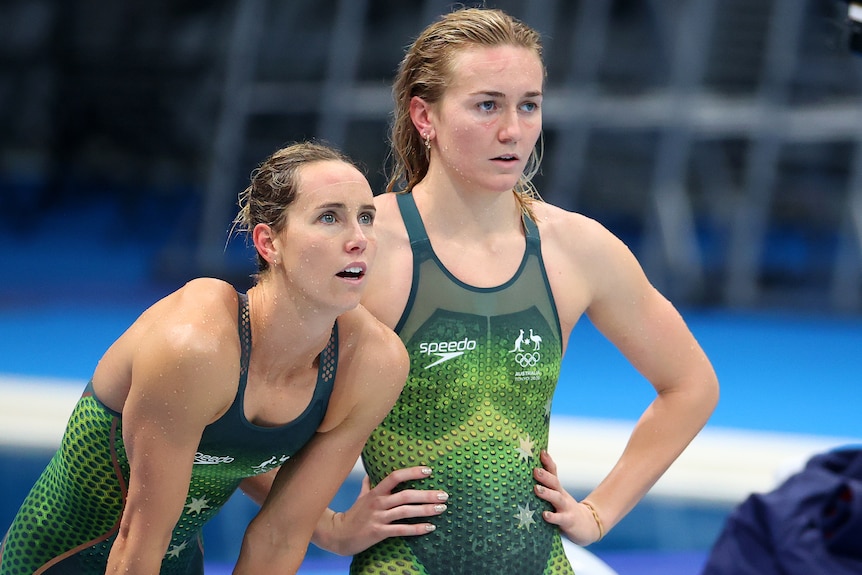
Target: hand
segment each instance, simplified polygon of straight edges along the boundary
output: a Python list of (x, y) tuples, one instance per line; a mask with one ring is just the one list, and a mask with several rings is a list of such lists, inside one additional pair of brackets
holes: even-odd
[(350, 509), (344, 512), (334, 513), (331, 517), (330, 536), (326, 538), (327, 544), (323, 544), (324, 548), (341, 555), (353, 555), (389, 537), (400, 536), (416, 536), (426, 534), (434, 530), (435, 526), (430, 523), (394, 523), (400, 520), (411, 518), (437, 516), (445, 511), (448, 494), (438, 490), (424, 490), (408, 489), (392, 492), (398, 485), (407, 481), (424, 479), (431, 474), (431, 469), (424, 467), (412, 467), (393, 471), (372, 489), (368, 476), (364, 478), (359, 496)]
[(577, 545), (585, 546), (598, 540), (600, 536), (599, 529), (590, 509), (577, 501), (563, 488), (557, 475), (557, 468), (555, 463), (548, 452), (543, 450), (540, 455), (543, 467), (534, 470), (534, 477), (538, 483), (535, 487), (535, 492), (538, 497), (549, 503), (554, 507), (554, 511), (544, 511), (543, 518), (546, 522), (557, 525), (566, 536)]

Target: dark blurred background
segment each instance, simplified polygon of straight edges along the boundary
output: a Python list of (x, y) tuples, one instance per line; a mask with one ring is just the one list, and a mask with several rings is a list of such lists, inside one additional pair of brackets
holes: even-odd
[[(0, 0), (0, 258), (0, 295), (9, 303), (39, 296), (39, 285), (54, 285), (53, 291), (100, 290), (112, 298), (145, 285), (175, 284), (200, 274), (216, 275), (243, 284), (254, 269), (249, 251), (240, 239), (225, 245), (238, 194), (255, 165), (284, 142), (317, 137), (340, 147), (363, 164), (375, 190), (382, 190), (390, 108), (389, 84), (406, 45), (431, 19), (453, 7), (451, 1), (341, 0), (151, 0), (143, 3), (108, 0)], [(679, 305), (858, 313), (862, 307), (862, 110), (861, 57), (848, 50), (847, 3), (839, 0), (487, 0), (486, 6), (503, 8), (543, 32), (548, 72), (544, 118), (544, 164), (536, 183), (546, 200), (596, 218), (629, 243), (655, 283)]]

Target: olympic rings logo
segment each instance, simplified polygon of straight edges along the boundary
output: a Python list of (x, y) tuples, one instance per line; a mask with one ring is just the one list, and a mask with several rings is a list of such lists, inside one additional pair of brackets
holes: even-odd
[(521, 352), (515, 354), (515, 361), (523, 368), (535, 366), (539, 362), (540, 358), (540, 354), (537, 352), (529, 352), (527, 353)]

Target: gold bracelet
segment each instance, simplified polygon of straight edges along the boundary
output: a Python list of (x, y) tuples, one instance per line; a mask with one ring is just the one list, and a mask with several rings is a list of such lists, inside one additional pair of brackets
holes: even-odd
[(586, 506), (590, 510), (599, 530), (599, 536), (597, 541), (600, 541), (604, 536), (604, 527), (602, 522), (594, 506), (588, 501), (585, 499), (580, 501), (580, 503)]

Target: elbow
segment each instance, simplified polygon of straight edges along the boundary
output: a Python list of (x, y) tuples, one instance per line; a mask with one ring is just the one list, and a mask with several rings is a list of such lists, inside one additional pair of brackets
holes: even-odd
[(252, 519), (244, 535), (239, 557), (234, 570), (234, 575), (256, 574), (263, 572), (272, 572), (274, 566), (276, 572), (285, 573), (296, 573), (307, 551), (308, 541), (303, 545), (288, 534), (272, 525)]
[(717, 376), (714, 371), (710, 370), (708, 374), (699, 379), (700, 383), (696, 386), (695, 403), (699, 409), (703, 414), (704, 424), (711, 417), (717, 406), (720, 398), (720, 386)]

